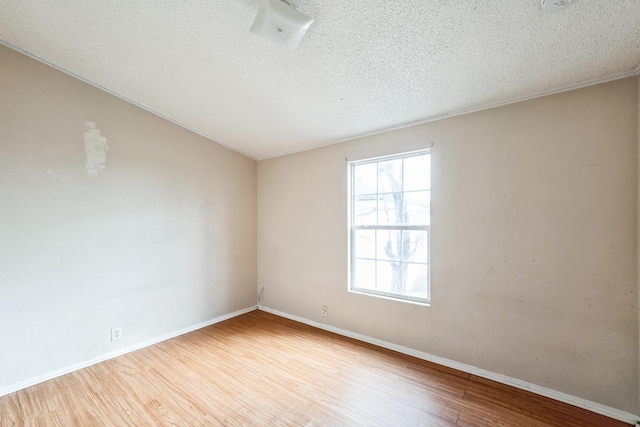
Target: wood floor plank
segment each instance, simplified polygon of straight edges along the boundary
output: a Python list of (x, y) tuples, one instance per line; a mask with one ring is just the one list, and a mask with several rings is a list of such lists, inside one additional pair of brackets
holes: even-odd
[(542, 414), (542, 404), (538, 402), (522, 397), (517, 393), (506, 391), (507, 390), (493, 389), (488, 387), (480, 390), (476, 388), (468, 387), (465, 392), (464, 399), (487, 403), (506, 408), (521, 413), (538, 416)]
[(337, 335), (260, 311), (246, 314), (89, 367), (0, 398), (0, 426), (264, 426), (430, 426), (441, 427), (464, 426), (561, 427), (586, 426), (621, 427), (625, 424), (546, 398), (409, 356)]
[(467, 383), (467, 381), (457, 375), (448, 373), (448, 372), (442, 370), (434, 369), (430, 366), (410, 363), (405, 370), (408, 379), (419, 382), (425, 386), (431, 388), (455, 395), (461, 398), (463, 397)]
[(627, 425), (616, 420), (543, 396), (537, 395), (531, 392), (511, 387), (497, 382), (472, 375), (467, 390), (466, 397), (470, 399), (483, 400), (522, 412), (526, 412), (539, 419), (543, 419), (552, 424), (563, 427), (617, 427)]
[(18, 423), (23, 419), (23, 414), (21, 414), (21, 410), (20, 405), (18, 398), (18, 393), (13, 393), (0, 398), (0, 427), (10, 427), (22, 425)]
[(409, 359), (409, 366), (416, 369), (426, 371), (437, 371), (446, 374), (464, 379), (469, 379), (470, 375), (469, 373), (434, 363), (429, 361), (413, 358)]

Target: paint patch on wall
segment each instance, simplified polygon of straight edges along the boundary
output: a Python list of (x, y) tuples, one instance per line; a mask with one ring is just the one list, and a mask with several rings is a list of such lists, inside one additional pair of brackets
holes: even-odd
[(99, 170), (106, 168), (106, 152), (108, 149), (107, 139), (101, 135), (100, 131), (96, 127), (95, 123), (91, 122), (86, 122), (85, 125), (86, 131), (84, 134), (84, 139), (86, 155), (86, 159), (85, 170), (88, 174), (97, 175)]

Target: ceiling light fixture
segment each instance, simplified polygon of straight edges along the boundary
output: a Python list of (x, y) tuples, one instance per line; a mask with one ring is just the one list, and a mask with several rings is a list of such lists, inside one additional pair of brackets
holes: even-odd
[(541, 4), (542, 8), (545, 13), (553, 13), (563, 9), (578, 1), (576, 0), (541, 0)]
[(294, 9), (288, 4), (281, 0), (260, 0), (258, 11), (256, 17), (250, 30), (251, 32), (292, 51), (298, 46), (302, 38), (307, 31), (314, 19)]

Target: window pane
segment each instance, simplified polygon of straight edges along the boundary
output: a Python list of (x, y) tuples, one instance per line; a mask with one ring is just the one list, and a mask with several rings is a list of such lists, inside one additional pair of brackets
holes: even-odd
[(398, 293), (393, 289), (397, 289), (401, 284), (401, 272), (400, 268), (401, 264), (397, 262), (377, 261), (377, 286), (376, 290), (383, 292), (389, 292)]
[(408, 231), (402, 231), (402, 245), (403, 261), (408, 262), (428, 263), (428, 232), (421, 230), (414, 230)]
[(351, 215), (353, 228), (351, 286), (364, 292), (386, 295), (390, 297), (421, 299), (427, 301), (429, 296), (429, 232), (421, 227), (430, 225), (430, 154), (419, 154), (406, 157), (379, 159), (370, 163), (352, 165), (352, 210)]
[(430, 191), (416, 191), (414, 192), (409, 192), (404, 194), (404, 218), (407, 223), (413, 224), (426, 225), (430, 224)]
[(377, 259), (383, 260), (400, 261), (401, 259), (401, 230), (377, 230)]
[(371, 164), (358, 165), (354, 167), (354, 189), (355, 195), (370, 194), (375, 194), (377, 191), (376, 184), (377, 186), (377, 163), (369, 163)]
[(354, 202), (354, 221), (355, 225), (365, 225), (376, 224), (377, 216), (377, 201), (375, 196), (358, 196)]
[(426, 190), (430, 190), (430, 155), (421, 155), (419, 156), (415, 156), (404, 159), (404, 183), (403, 187), (405, 191)]
[(389, 194), (380, 195), (378, 199), (379, 200), (378, 207), (378, 224), (382, 225), (386, 225), (402, 223), (402, 193), (393, 193)]
[(378, 193), (395, 192), (402, 192), (402, 159), (395, 159), (397, 160), (386, 161), (378, 163)]
[(428, 298), (428, 266), (425, 264), (405, 264), (405, 273), (404, 275), (406, 283), (406, 295), (419, 298)]
[(376, 289), (376, 261), (356, 259), (354, 263), (355, 275), (355, 279), (354, 283), (356, 288), (367, 289)]
[(376, 234), (375, 230), (355, 230), (355, 258), (364, 258), (375, 259), (376, 255), (375, 238)]

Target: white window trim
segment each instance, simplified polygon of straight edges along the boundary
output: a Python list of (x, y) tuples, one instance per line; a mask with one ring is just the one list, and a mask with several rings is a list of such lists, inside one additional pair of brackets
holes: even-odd
[[(355, 190), (354, 170), (355, 166), (371, 163), (427, 154), (431, 153), (431, 149), (424, 149), (415, 151), (386, 156), (382, 156), (352, 161), (348, 161), (348, 277), (348, 292), (396, 301), (426, 306), (431, 306), (431, 225), (364, 225), (354, 226), (354, 220), (353, 201)], [(409, 296), (394, 295), (386, 292), (379, 292), (375, 290), (358, 288), (355, 287), (355, 268), (354, 270), (355, 259), (354, 242), (356, 229), (363, 229), (410, 230), (426, 230), (428, 242), (428, 256), (427, 261), (428, 265), (427, 274), (427, 298), (417, 298)]]

